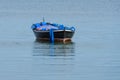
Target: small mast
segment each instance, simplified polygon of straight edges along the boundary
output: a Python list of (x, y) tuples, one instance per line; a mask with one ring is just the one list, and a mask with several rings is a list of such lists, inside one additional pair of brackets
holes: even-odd
[(43, 18), (43, 22), (45, 22), (44, 16)]

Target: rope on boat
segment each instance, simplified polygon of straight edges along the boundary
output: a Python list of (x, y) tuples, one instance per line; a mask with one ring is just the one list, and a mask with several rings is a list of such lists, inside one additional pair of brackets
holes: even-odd
[(51, 28), (49, 32), (50, 38), (50, 42), (54, 43), (54, 30), (52, 29)]

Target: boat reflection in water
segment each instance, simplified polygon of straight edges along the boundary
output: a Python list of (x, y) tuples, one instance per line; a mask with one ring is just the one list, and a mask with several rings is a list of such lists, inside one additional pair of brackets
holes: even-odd
[(47, 42), (43, 42), (36, 40), (34, 44), (33, 55), (34, 56), (74, 56), (74, 55), (75, 50), (74, 52), (75, 44), (74, 42), (58, 43), (53, 43)]
[(75, 64), (75, 50), (74, 52), (75, 44), (73, 42), (63, 43), (57, 43), (43, 42), (35, 41), (34, 44), (33, 51), (32, 56), (33, 54), (32, 61), (32, 75), (36, 76), (33, 78), (37, 79), (40, 78), (42, 80), (47, 80), (51, 79), (52, 80), (56, 80), (60, 77), (63, 77), (64, 80), (64, 77), (62, 76), (69, 75), (73, 75), (71, 74), (74, 70)]

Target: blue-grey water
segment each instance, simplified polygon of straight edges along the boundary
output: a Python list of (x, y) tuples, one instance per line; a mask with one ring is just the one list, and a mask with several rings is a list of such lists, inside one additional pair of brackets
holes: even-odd
[[(0, 80), (120, 80), (120, 0), (0, 0)], [(76, 31), (71, 43), (61, 44), (63, 43), (56, 43), (52, 44), (47, 42), (39, 42), (35, 41), (35, 37), (30, 27), (34, 23), (42, 21), (43, 16), (46, 21), (58, 23), (63, 24), (67, 26), (75, 26)]]

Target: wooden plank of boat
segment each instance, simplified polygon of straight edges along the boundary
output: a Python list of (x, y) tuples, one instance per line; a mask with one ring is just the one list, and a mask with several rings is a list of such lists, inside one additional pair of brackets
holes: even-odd
[[(71, 40), (71, 38), (55, 38), (54, 41), (57, 42), (70, 42)], [(50, 39), (48, 38), (36, 38), (37, 41), (50, 41)]]

